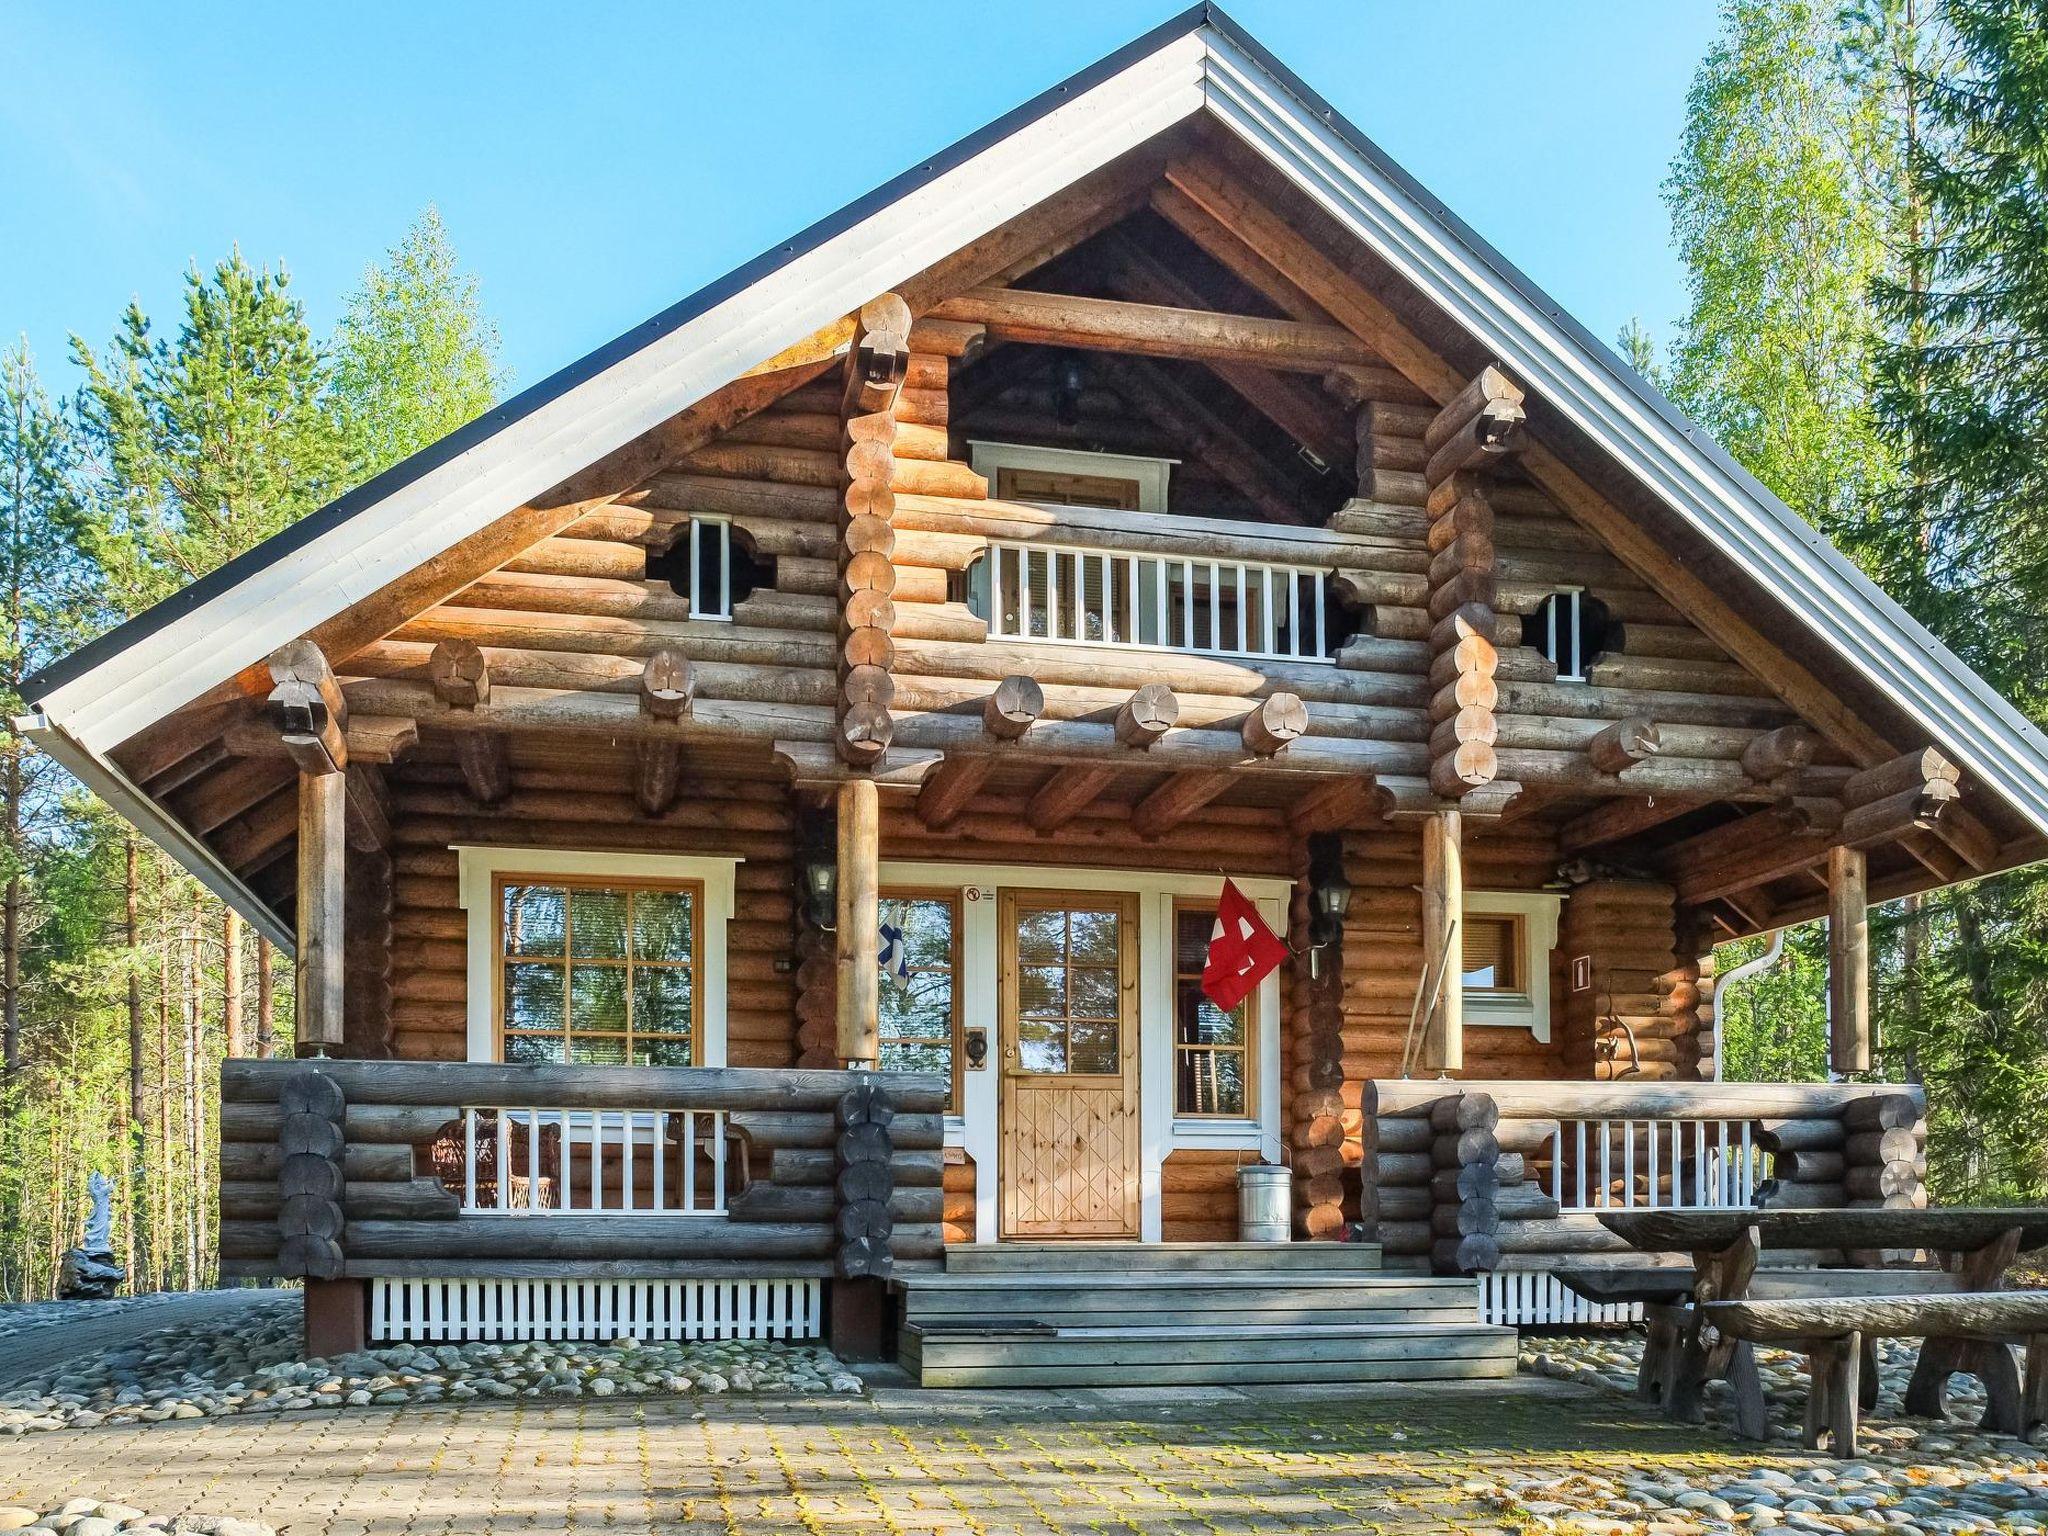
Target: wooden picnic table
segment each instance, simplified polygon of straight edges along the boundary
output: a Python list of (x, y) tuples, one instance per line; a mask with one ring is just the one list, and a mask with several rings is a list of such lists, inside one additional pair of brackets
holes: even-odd
[[(1909, 1413), (1946, 1418), (1946, 1384), (1957, 1371), (1976, 1374), (1990, 1397), (1984, 1428), (2021, 1434), (2042, 1416), (2048, 1391), (2048, 1357), (2039, 1338), (2029, 1337), (2025, 1391), (2001, 1321), (2007, 1313), (2038, 1313), (2038, 1295), (2003, 1305), (1997, 1295), (2017, 1252), (2048, 1245), (2048, 1208), (1953, 1207), (1932, 1209), (1649, 1209), (1600, 1212), (1601, 1223), (1646, 1256), (1640, 1265), (1587, 1266), (1559, 1277), (1591, 1301), (1642, 1303), (1651, 1330), (1637, 1387), (1675, 1419), (1700, 1421), (1705, 1383), (1724, 1378), (1734, 1390), (1737, 1432), (1756, 1439), (1768, 1432), (1752, 1338), (1807, 1348), (1815, 1365), (1807, 1415), (1807, 1442), (1831, 1434), (1837, 1454), (1854, 1454), (1857, 1407), (1873, 1407), (1877, 1394), (1874, 1338), (1922, 1336), (1914, 1317), (1939, 1312), (1957, 1332), (1927, 1330), (1904, 1405)], [(1759, 1269), (1764, 1257), (1836, 1251), (1848, 1256), (1849, 1269)], [(1932, 1253), (1944, 1263), (1940, 1271), (1886, 1268), (1888, 1254)], [(1652, 1256), (1690, 1254), (1691, 1263), (1652, 1260)], [(1946, 1302), (1915, 1300), (1945, 1294)]]

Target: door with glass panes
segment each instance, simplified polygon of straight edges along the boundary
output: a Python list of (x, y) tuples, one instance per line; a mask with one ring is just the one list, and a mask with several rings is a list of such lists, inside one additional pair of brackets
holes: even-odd
[(1016, 1239), (1135, 1238), (1139, 1233), (1138, 910), (1135, 896), (1006, 890), (1001, 894), (999, 1004), (1002, 1062), (999, 1097), (1001, 1236)]

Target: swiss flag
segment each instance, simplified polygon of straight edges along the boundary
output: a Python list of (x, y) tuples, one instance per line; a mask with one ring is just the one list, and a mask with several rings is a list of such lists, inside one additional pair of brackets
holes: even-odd
[(1203, 992), (1220, 1008), (1227, 1012), (1235, 1009), (1255, 987), (1289, 955), (1288, 947), (1264, 922), (1253, 904), (1229, 879), (1224, 880), (1202, 979)]

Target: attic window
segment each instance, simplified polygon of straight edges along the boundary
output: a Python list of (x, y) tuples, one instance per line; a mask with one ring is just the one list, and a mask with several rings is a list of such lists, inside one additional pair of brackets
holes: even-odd
[(988, 480), (995, 497), (1031, 503), (1164, 513), (1167, 509), (1169, 475), (1175, 460), (1012, 443), (969, 441), (972, 468)]
[(1577, 588), (1563, 590), (1544, 599), (1524, 624), (1524, 641), (1556, 666), (1558, 682), (1583, 682), (1588, 680), (1587, 666), (1604, 647), (1605, 613), (1603, 605)]
[(764, 575), (744, 547), (736, 547), (730, 522), (725, 518), (693, 514), (682, 527), (668, 550), (648, 558), (648, 577), (667, 582), (678, 595), (688, 599), (691, 619), (729, 623), (735, 605), (750, 595)]

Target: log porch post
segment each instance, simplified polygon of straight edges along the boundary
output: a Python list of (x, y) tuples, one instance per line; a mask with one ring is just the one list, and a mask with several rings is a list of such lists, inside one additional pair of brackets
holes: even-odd
[(349, 799), (346, 702), (324, 654), (312, 642), (299, 640), (282, 647), (268, 659), (274, 687), (267, 701), (268, 712), (299, 772), (298, 787), (296, 1023), (300, 1052), (322, 1056), (344, 1044), (344, 908)]
[(872, 779), (860, 778), (845, 781), (838, 791), (837, 966), (837, 1053), (843, 1065), (874, 1067), (879, 1057), (879, 818), (877, 786)]
[(1869, 1004), (1869, 960), (1867, 856), (1863, 849), (1838, 846), (1830, 849), (1828, 860), (1829, 1026), (1831, 1068), (1838, 1074), (1868, 1071), (1872, 1064), (1872, 1034)]
[(1424, 1023), (1421, 1059), (1424, 1069), (1452, 1072), (1463, 1069), (1462, 949), (1463, 931), (1462, 814), (1455, 808), (1432, 812), (1423, 822), (1423, 911), (1424, 1005), (1433, 987), (1437, 998)]

